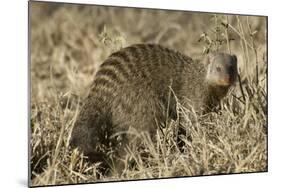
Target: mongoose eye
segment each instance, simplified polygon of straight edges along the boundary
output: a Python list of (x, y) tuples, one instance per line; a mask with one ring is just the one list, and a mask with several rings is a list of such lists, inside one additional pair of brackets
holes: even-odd
[(216, 67), (217, 72), (221, 72), (221, 68), (220, 67)]

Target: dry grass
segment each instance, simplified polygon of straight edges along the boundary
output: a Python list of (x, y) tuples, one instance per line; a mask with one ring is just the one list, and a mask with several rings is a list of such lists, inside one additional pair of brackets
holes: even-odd
[[(33, 186), (120, 180), (156, 178), (170, 177), (249, 172), (267, 171), (267, 57), (266, 18), (262, 17), (210, 14), (138, 9), (125, 9), (104, 7), (67, 5), (59, 6), (32, 2), (30, 10), (31, 14), (31, 110), (31, 173)], [(184, 118), (183, 126), (188, 135), (181, 136), (181, 140), (185, 143), (184, 148), (178, 148), (175, 139), (179, 121), (173, 121), (164, 129), (156, 135), (156, 143), (152, 143), (150, 137), (144, 134), (137, 134), (143, 139), (142, 148), (134, 151), (128, 149), (125, 169), (120, 177), (114, 174), (107, 176), (100, 173), (99, 164), (88, 164), (82, 154), (77, 151), (70, 151), (68, 147), (70, 134), (83, 98), (87, 95), (91, 82), (99, 64), (103, 62), (110, 53), (131, 44), (148, 42), (161, 44), (179, 51), (194, 58), (200, 57), (202, 53), (218, 50), (236, 54), (238, 58), (240, 76), (240, 81), (221, 103), (222, 109), (218, 112), (200, 116), (178, 104), (178, 113), (182, 114)], [(130, 165), (133, 160), (136, 165)]]

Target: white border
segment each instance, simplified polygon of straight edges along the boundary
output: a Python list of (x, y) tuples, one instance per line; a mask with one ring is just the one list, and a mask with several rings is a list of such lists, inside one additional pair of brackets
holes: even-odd
[[(281, 43), (280, 20), (280, 6), (277, 0), (229, 0), (225, 1), (219, 0), (190, 0), (186, 1), (182, 0), (141, 0), (137, 1), (125, 0), (65, 0), (69, 2), (137, 7), (146, 7), (168, 9), (190, 10), (216, 12), (265, 15), (269, 15), (269, 172), (265, 173), (201, 177), (187, 178), (181, 178), (165, 180), (135, 181), (131, 182), (82, 185), (67, 187), (133, 187), (143, 187), (147, 186), (168, 187), (217, 187), (270, 187), (270, 184), (280, 184), (280, 162), (281, 158), (280, 153), (280, 143), (281, 125), (279, 117), (281, 104), (280, 99), (281, 95), (280, 90), (281, 85), (280, 78), (280, 47)], [(1, 19), (0, 38), (1, 49), (0, 78), (0, 119), (1, 117), (0, 125), (1, 129), (0, 136), (1, 151), (0, 156), (1, 167), (0, 172), (0, 187), (27, 187), (27, 181), (27, 106), (28, 102), (27, 75), (28, 68), (27, 63), (27, 1), (21, 0), (7, 0), (1, 2), (0, 19)]]

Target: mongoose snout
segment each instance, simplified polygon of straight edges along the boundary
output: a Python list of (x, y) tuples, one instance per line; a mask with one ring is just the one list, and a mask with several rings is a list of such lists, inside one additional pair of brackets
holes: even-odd
[(113, 150), (118, 157), (122, 158), (122, 151), (130, 142), (130, 138), (123, 133), (121, 139), (114, 136), (120, 132), (124, 133), (132, 128), (140, 132), (148, 132), (151, 137), (155, 136), (158, 124), (166, 121), (166, 110), (170, 112), (172, 119), (177, 114), (176, 109), (176, 100), (172, 97), (168, 98), (171, 88), (181, 104), (185, 104), (185, 100), (188, 99), (189, 103), (194, 107), (195, 111), (199, 113), (212, 111), (226, 94), (235, 81), (237, 76), (237, 59), (235, 55), (231, 55), (224, 53), (213, 53), (209, 55), (201, 62), (194, 61), (189, 57), (178, 52), (155, 44), (137, 44), (125, 48), (110, 55), (101, 65), (94, 79), (91, 90), (88, 96), (85, 100), (74, 126), (71, 137), (71, 145), (78, 148), (82, 152), (87, 155), (92, 162), (100, 162), (107, 163), (107, 154)]
[(208, 64), (208, 68), (206, 76), (206, 80), (210, 85), (217, 86), (230, 86), (234, 84), (237, 78), (237, 58), (235, 55), (231, 55), (224, 53), (212, 53), (208, 55), (204, 61), (205, 64)]

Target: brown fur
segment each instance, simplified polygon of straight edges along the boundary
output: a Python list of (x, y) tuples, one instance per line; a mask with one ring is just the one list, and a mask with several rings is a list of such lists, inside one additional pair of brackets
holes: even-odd
[(115, 136), (118, 133), (134, 129), (139, 132), (144, 131), (148, 132), (151, 136), (155, 135), (157, 128), (157, 123), (164, 122), (167, 105), (170, 102), (169, 109), (171, 118), (175, 118), (176, 114), (175, 100), (168, 101), (169, 85), (183, 105), (186, 101), (190, 101), (195, 110), (199, 113), (211, 111), (226, 94), (230, 86), (235, 82), (237, 74), (237, 61), (236, 56), (220, 53), (211, 54), (205, 58), (202, 63), (195, 62), (190, 58), (172, 50), (163, 47), (159, 45), (149, 44), (138, 44), (123, 49), (112, 54), (100, 67), (94, 79), (92, 89), (89, 95), (86, 99), (77, 120), (72, 133), (71, 142), (71, 147), (78, 147), (93, 162), (104, 161), (108, 160), (108, 152), (112, 149), (116, 151), (122, 150), (131, 138), (127, 135)]

